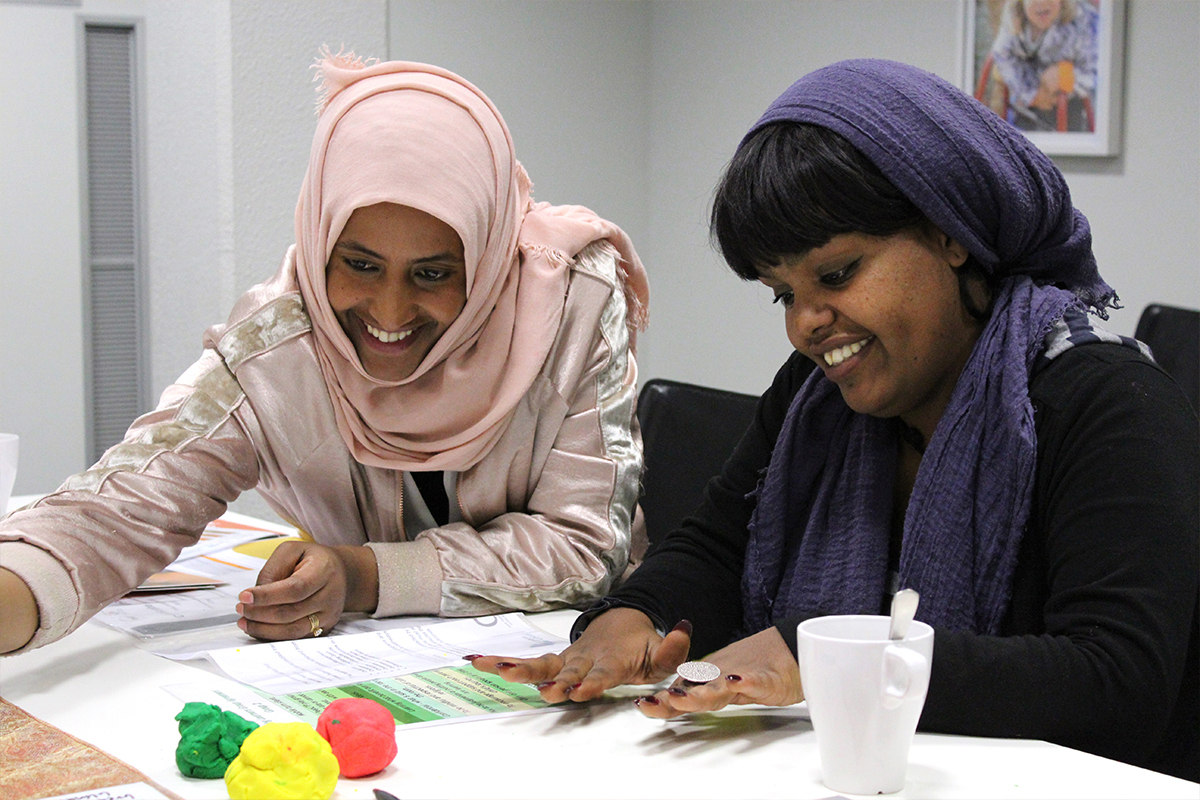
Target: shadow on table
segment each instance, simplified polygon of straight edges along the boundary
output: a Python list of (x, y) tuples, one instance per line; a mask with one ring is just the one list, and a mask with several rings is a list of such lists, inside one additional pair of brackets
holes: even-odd
[(635, 698), (646, 695), (646, 687), (635, 687), (623, 686), (608, 690), (599, 698), (580, 704), (567, 702), (560, 714), (555, 715), (555, 721), (546, 733), (591, 725), (620, 713), (627, 713)]
[(667, 753), (685, 757), (705, 754), (714, 747), (736, 744), (738, 753), (748, 753), (783, 739), (813, 731), (812, 724), (805, 714), (794, 708), (777, 708), (758, 707), (750, 709), (726, 709), (720, 712), (693, 714), (667, 723), (652, 735), (645, 737), (641, 744), (651, 753)]
[[(686, 756), (702, 754), (716, 746), (739, 744), (738, 752), (746, 753), (785, 738), (812, 731), (812, 725), (804, 707), (779, 708), (755, 706), (751, 707), (731, 707), (718, 712), (691, 714), (677, 719), (656, 723), (648, 718), (644, 720), (648, 725), (654, 724), (654, 733), (641, 739), (641, 745), (650, 753), (675, 753)], [(620, 714), (629, 715), (634, 699), (647, 693), (647, 687), (620, 687), (589, 703), (564, 708), (555, 718), (544, 734), (566, 731), (599, 723)]]

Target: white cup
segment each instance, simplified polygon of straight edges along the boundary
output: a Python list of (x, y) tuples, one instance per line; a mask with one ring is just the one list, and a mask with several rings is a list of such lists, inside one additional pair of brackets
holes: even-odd
[(0, 433), (0, 517), (5, 516), (17, 472), (19, 444), (19, 438), (17, 434)]
[(934, 636), (930, 625), (914, 620), (904, 640), (890, 641), (888, 616), (846, 615), (811, 618), (798, 625), (798, 656), (803, 690), (817, 739), (823, 782), (830, 790), (852, 794), (895, 793), (904, 787), (910, 747), (927, 693)]

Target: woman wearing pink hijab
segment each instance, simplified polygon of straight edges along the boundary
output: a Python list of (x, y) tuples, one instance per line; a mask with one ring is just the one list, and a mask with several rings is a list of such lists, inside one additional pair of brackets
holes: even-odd
[(172, 560), (240, 493), (253, 487), (312, 540), (280, 546), (238, 603), (239, 628), (263, 640), (320, 636), (346, 612), (462, 616), (583, 604), (607, 593), (630, 563), (641, 454), (633, 417), (636, 392), (635, 333), (644, 324), (649, 292), (644, 271), (625, 233), (582, 207), (535, 204), (506, 127), (492, 103), (468, 81), (437, 67), (405, 62), (370, 63), (325, 53), (320, 116), (295, 216), (296, 241), (273, 278), (247, 291), (225, 323), (206, 332), (204, 354), (94, 467), (67, 480), (56, 492), (0, 521), (0, 652), (30, 649), (60, 638)]

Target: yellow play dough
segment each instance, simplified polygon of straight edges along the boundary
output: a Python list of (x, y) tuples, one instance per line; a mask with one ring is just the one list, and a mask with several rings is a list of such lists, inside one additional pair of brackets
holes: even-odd
[(310, 726), (301, 722), (288, 723), (268, 723), (259, 727), (246, 738), (237, 757), (225, 772), (225, 780), (231, 800), (328, 800), (333, 794), (339, 776), (339, 766), (329, 744)]

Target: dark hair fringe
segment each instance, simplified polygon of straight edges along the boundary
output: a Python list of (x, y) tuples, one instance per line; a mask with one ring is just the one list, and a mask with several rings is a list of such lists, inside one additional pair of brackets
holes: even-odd
[(888, 180), (877, 167), (842, 136), (826, 128), (805, 123), (781, 122), (764, 126), (743, 143), (732, 158), (715, 193), (710, 220), (710, 234), (732, 270), (744, 280), (757, 280), (760, 267), (778, 263), (783, 256), (798, 256), (828, 243), (834, 236), (853, 232), (884, 237), (927, 223), (923, 213)]

